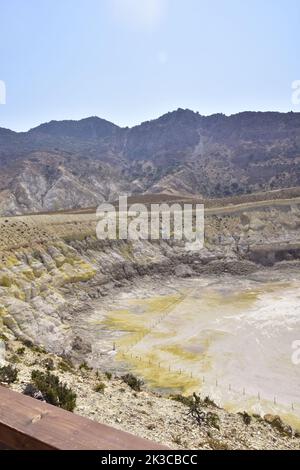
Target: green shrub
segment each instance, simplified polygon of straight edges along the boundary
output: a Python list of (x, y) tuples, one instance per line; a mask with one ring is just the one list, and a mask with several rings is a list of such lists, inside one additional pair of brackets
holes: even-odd
[(15, 382), (17, 378), (18, 374), (18, 371), (10, 365), (6, 366), (0, 367), (0, 382), (9, 384)]
[(108, 380), (111, 380), (112, 378), (112, 373), (108, 371), (107, 372), (106, 370), (105, 375)]
[(63, 372), (72, 372), (74, 371), (74, 367), (71, 361), (67, 359), (62, 359), (58, 365), (59, 369)]
[(219, 417), (217, 413), (209, 412), (205, 412), (203, 409), (204, 406), (211, 406), (218, 407), (212, 400), (206, 397), (203, 401), (200, 396), (195, 393), (191, 396), (175, 395), (171, 396), (172, 399), (177, 401), (183, 404), (188, 407), (188, 416), (191, 416), (193, 419), (199, 426), (205, 423), (206, 424), (220, 430), (220, 421)]
[(73, 411), (76, 405), (76, 395), (66, 384), (62, 384), (57, 376), (49, 373), (49, 371), (46, 373), (37, 370), (33, 370), (31, 376), (33, 384), (42, 394), (47, 402), (51, 404), (62, 408), (69, 411)]
[(22, 343), (25, 344), (23, 345), (29, 348), (33, 351), (41, 354), (45, 353), (45, 349), (41, 346), (35, 345), (31, 340), (27, 339), (22, 339)]
[(79, 369), (79, 370), (83, 370), (90, 371), (93, 369), (90, 367), (89, 367), (86, 361), (84, 361), (80, 364)]
[(220, 430), (220, 419), (218, 415), (218, 414), (210, 412), (209, 411), (206, 415), (206, 421), (208, 425), (213, 427), (219, 430)]
[[(181, 394), (174, 394), (176, 395), (171, 395), (170, 398), (175, 401), (177, 401), (188, 407), (192, 405), (194, 405), (193, 404), (195, 400), (194, 396), (185, 396)], [(197, 399), (199, 400), (199, 406), (209, 406), (213, 407), (218, 408), (214, 401), (207, 396), (206, 396), (203, 401), (200, 396), (198, 397), (197, 395)]]
[(47, 358), (43, 360), (41, 364), (44, 367), (49, 371), (51, 371), (49, 370), (53, 371), (55, 367), (54, 365), (54, 362), (52, 358)]
[(42, 347), (44, 346), (37, 345), (33, 345), (32, 347), (32, 351), (33, 351), (39, 354), (45, 354), (46, 352), (44, 348)]
[(101, 393), (103, 394), (106, 387), (106, 385), (102, 382), (101, 382), (96, 385), (94, 391), (95, 389), (95, 392)]
[(180, 394), (174, 394), (176, 395), (171, 395), (171, 397), (170, 398), (175, 401), (179, 402), (186, 406), (190, 406), (193, 402), (193, 397), (191, 396), (184, 396)]
[(252, 416), (253, 418), (260, 422), (263, 422), (264, 421), (261, 415), (260, 415), (256, 413), (255, 412)]
[(206, 396), (203, 401), (204, 405), (209, 406), (216, 408), (218, 408), (217, 404), (208, 396)]
[(12, 354), (14, 355), (10, 356), (8, 360), (10, 361), (8, 362), (15, 364), (20, 362), (20, 359), (18, 355), (16, 354)]
[(21, 347), (17, 349), (16, 353), (21, 356), (23, 356), (25, 352), (25, 347)]
[(241, 416), (245, 425), (250, 425), (252, 420), (252, 418), (245, 410), (243, 413), (239, 413)]
[(135, 391), (140, 392), (144, 382), (136, 377), (132, 374), (131, 375), (130, 373), (123, 376), (122, 377), (123, 382), (127, 384), (131, 389)]

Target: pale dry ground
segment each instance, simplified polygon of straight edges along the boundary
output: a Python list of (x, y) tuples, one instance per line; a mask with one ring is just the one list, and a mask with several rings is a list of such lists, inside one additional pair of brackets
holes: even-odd
[[(168, 446), (175, 449), (214, 449), (218, 450), (255, 449), (300, 449), (300, 438), (284, 436), (259, 417), (253, 417), (250, 425), (246, 425), (240, 415), (232, 413), (210, 406), (203, 408), (206, 412), (210, 411), (218, 415), (220, 422), (220, 430), (210, 425), (204, 424), (199, 427), (188, 414), (187, 407), (177, 402), (146, 390), (139, 392), (132, 391), (121, 379), (114, 377), (109, 381), (102, 372), (97, 377), (95, 372), (75, 369), (71, 372), (61, 371), (59, 367), (60, 359), (52, 355), (35, 352), (25, 347), (25, 353), (19, 357), (19, 362), (15, 364), (19, 371), (18, 381), (11, 385), (12, 389), (21, 392), (30, 381), (31, 371), (35, 369), (44, 370), (43, 361), (52, 358), (55, 365), (54, 373), (59, 376), (61, 380), (75, 390), (77, 394), (77, 404), (75, 412), (81, 415), (100, 422)], [(19, 342), (11, 342), (8, 358), (15, 357), (16, 350), (23, 345)], [(104, 393), (95, 392), (94, 388), (100, 382), (105, 384)]]
[[(245, 277), (238, 279), (231, 275), (201, 277), (192, 279), (143, 280), (104, 299), (95, 301), (89, 314), (80, 317), (81, 333), (94, 346), (90, 361), (96, 367), (107, 367), (113, 370), (129, 369), (144, 379), (150, 388), (170, 393), (181, 392), (188, 394), (199, 391), (212, 397), (219, 404), (231, 410), (263, 414), (267, 413), (278, 414), (293, 426), (300, 426), (300, 400), (299, 367), (292, 362), (292, 344), (300, 336), (299, 272), (296, 267), (286, 270), (265, 270), (253, 274), (250, 279)], [(112, 350), (115, 343), (116, 351)]]

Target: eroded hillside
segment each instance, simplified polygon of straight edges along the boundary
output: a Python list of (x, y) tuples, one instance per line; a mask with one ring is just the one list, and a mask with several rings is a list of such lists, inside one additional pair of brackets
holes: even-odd
[(17, 133), (0, 128), (0, 214), (5, 215), (93, 206), (104, 200), (113, 200), (121, 194), (163, 193), (217, 197), (240, 195), (273, 189), (288, 188), (299, 186), (300, 164), (300, 113), (261, 113), (247, 112), (227, 117), (221, 114), (205, 117), (188, 110), (179, 109), (155, 120), (147, 122), (133, 128), (121, 128), (100, 118), (93, 117), (77, 121), (50, 122), (39, 126), (25, 133)]

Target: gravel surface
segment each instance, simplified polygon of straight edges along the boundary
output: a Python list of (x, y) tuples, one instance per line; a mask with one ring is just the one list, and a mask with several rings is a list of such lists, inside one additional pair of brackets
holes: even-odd
[[(19, 371), (17, 381), (10, 385), (13, 390), (21, 392), (30, 381), (31, 371), (35, 369), (46, 370), (44, 363), (51, 357), (54, 363), (53, 373), (77, 393), (77, 405), (75, 410), (77, 414), (168, 446), (175, 449), (231, 449), (300, 449), (300, 441), (299, 434), (294, 432), (292, 436), (285, 435), (261, 417), (252, 417), (250, 425), (245, 425), (242, 415), (227, 412), (214, 406), (204, 406), (203, 411), (217, 414), (219, 419), (219, 430), (211, 424), (203, 424), (199, 426), (189, 414), (187, 406), (168, 397), (159, 395), (147, 390), (135, 392), (123, 382), (121, 378), (113, 377), (109, 380), (103, 372), (75, 368), (69, 371), (62, 371), (60, 367), (61, 359), (55, 356), (34, 350), (26, 347), (23, 354), (15, 354), (22, 345), (19, 341), (12, 341), (7, 348), (6, 360), (14, 365)], [(101, 382), (105, 384), (104, 393), (96, 392), (94, 387)]]

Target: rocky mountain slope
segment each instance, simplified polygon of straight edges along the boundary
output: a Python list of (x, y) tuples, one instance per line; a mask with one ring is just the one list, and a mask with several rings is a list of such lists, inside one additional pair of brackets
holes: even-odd
[(235, 450), (241, 449), (256, 450), (262, 449), (293, 450), (300, 450), (300, 433), (285, 423), (279, 416), (268, 414), (262, 416), (243, 413), (231, 413), (215, 405), (213, 401), (203, 402), (201, 409), (210, 419), (200, 425), (196, 421), (189, 413), (188, 406), (179, 401), (182, 397), (161, 396), (148, 390), (145, 386), (140, 392), (132, 390), (120, 377), (97, 371), (89, 370), (85, 367), (78, 368), (52, 354), (48, 354), (41, 349), (25, 346), (17, 341), (11, 341), (7, 347), (6, 354), (6, 364), (12, 364), (18, 372), (17, 380), (9, 386), (13, 389), (22, 393), (31, 381), (32, 370), (44, 372), (51, 367), (51, 373), (57, 377), (77, 394), (75, 413), (83, 416), (165, 445), (172, 449)]
[(114, 199), (120, 194), (161, 193), (220, 197), (273, 189), (288, 188), (300, 185), (300, 113), (264, 113), (246, 112), (228, 117), (221, 114), (205, 117), (191, 111), (179, 109), (159, 118), (132, 128), (121, 128), (100, 118), (93, 117), (77, 121), (65, 121), (43, 124), (25, 133), (17, 133), (0, 127), (0, 214), (5, 215), (99, 205), (101, 201)]

